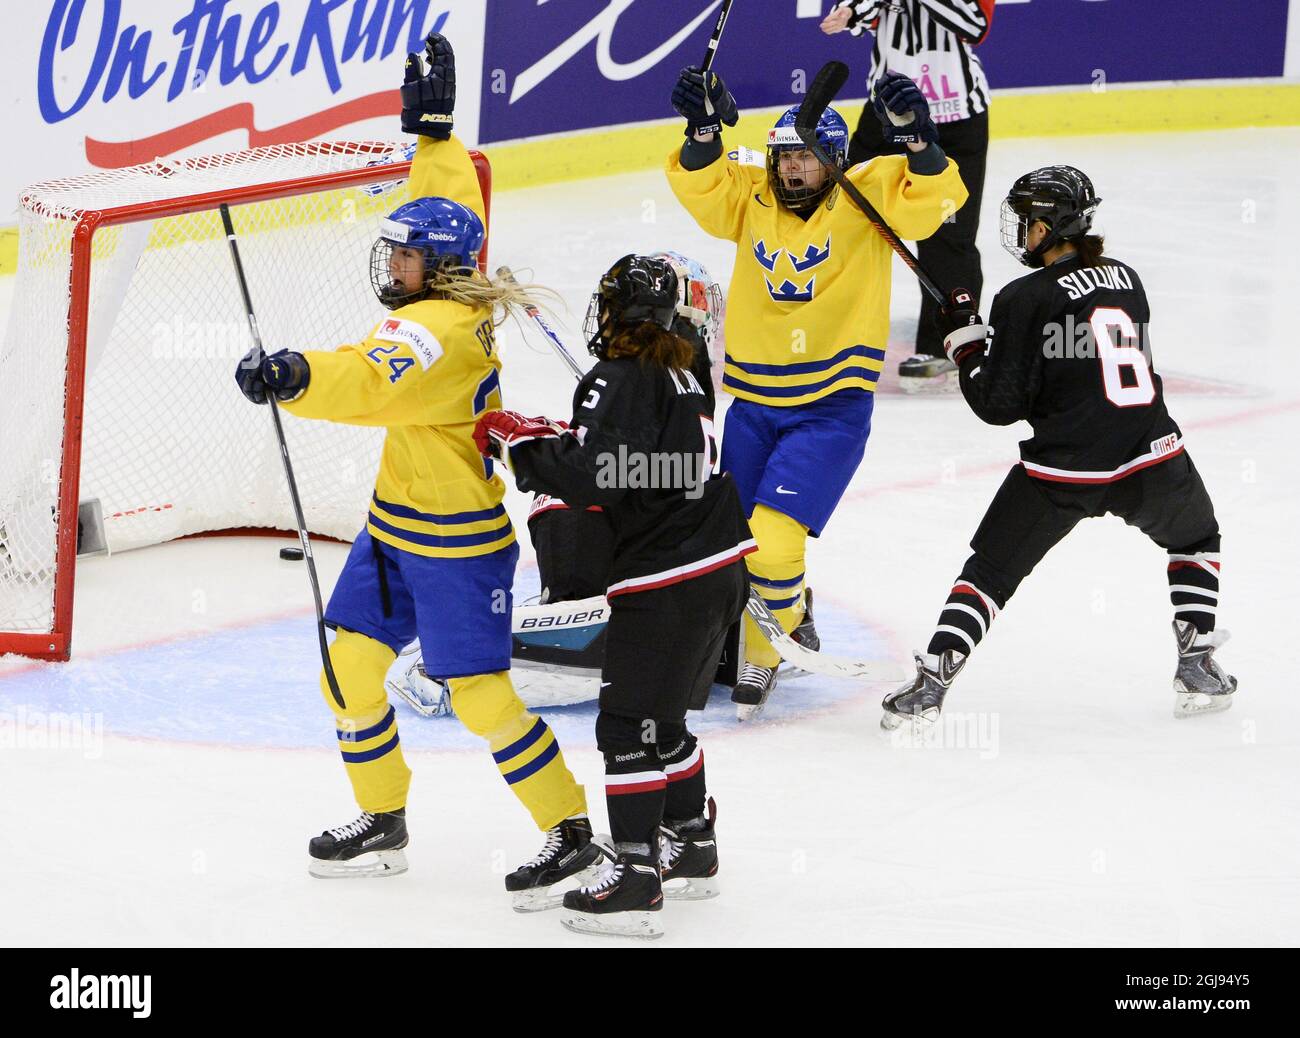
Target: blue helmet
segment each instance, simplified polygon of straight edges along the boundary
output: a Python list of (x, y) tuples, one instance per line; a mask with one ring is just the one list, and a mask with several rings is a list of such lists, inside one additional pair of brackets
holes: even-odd
[[(377, 296), (390, 309), (424, 298), (429, 289), (429, 281), (441, 272), (461, 268), (475, 269), (487, 232), (480, 217), (467, 207), (444, 197), (425, 197), (403, 204), (380, 222), (380, 235), (371, 249), (371, 281)], [(394, 278), (390, 266), (390, 258), (396, 248), (416, 249), (423, 253), (425, 277), (418, 290)]]
[[(810, 155), (802, 170), (788, 171), (784, 179), (780, 173), (779, 160), (782, 152), (804, 150), (805, 145), (796, 132), (795, 123), (801, 106), (797, 105), (787, 110), (778, 120), (768, 135), (767, 164), (769, 182), (778, 200), (789, 208), (798, 211), (810, 209), (817, 205), (828, 192), (833, 183), (829, 175), (820, 171), (820, 165)], [(849, 129), (844, 119), (834, 109), (827, 107), (819, 118), (816, 128), (817, 139), (829, 158), (841, 169), (846, 167), (849, 141)], [(819, 173), (817, 187), (809, 186), (806, 182), (810, 173)], [(792, 180), (788, 187), (785, 179)]]

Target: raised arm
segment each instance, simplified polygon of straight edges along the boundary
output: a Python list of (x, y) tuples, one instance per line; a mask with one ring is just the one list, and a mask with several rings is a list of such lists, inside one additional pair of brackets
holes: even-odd
[(402, 130), (419, 135), (410, 178), (411, 197), (445, 197), (464, 205), (485, 220), (485, 206), (474, 165), (464, 145), (453, 134), (453, 116), (456, 93), (455, 59), (450, 43), (438, 33), (431, 33), (427, 40), (424, 59), (417, 53), (408, 53), (402, 89)]
[(929, 237), (967, 201), (968, 194), (955, 163), (939, 147), (937, 130), (932, 121), (927, 100), (911, 79), (900, 73), (886, 73), (878, 83), (872, 105), (886, 138), (907, 147), (907, 156), (884, 156), (852, 168), (847, 174), (900, 237), (917, 240)]
[[(685, 142), (668, 155), (666, 170), (670, 188), (707, 234), (737, 242), (742, 232), (745, 209), (753, 189), (754, 179), (746, 173), (744, 165), (724, 155), (720, 131), (722, 125), (734, 125), (739, 117), (734, 100), (717, 74), (688, 67), (682, 71), (673, 93), (673, 106), (687, 121)], [(741, 158), (746, 149), (736, 154)]]

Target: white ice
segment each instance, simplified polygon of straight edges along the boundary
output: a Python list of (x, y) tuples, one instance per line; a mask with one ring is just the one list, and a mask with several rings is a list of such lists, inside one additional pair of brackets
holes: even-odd
[[(1022, 272), (998, 245), (997, 202), (1015, 175), (1047, 162), (1072, 162), (1094, 176), (1109, 250), (1141, 272), (1152, 303), (1155, 359), (1173, 412), (1214, 498), (1224, 537), (1221, 624), (1236, 635), (1220, 656), (1242, 685), (1230, 712), (1181, 722), (1171, 717), (1174, 656), (1162, 552), (1114, 518), (1083, 524), (1026, 581), (954, 688), (945, 749), (892, 746), (877, 730), (881, 689), (808, 678), (779, 687), (770, 720), (741, 728), (720, 702), (701, 719), (711, 791), (717, 797), (724, 895), (713, 902), (667, 906), (663, 945), (1282, 945), (1300, 937), (1297, 698), (1290, 676), (1300, 488), (1295, 475), (1300, 396), (1294, 385), (1300, 225), (1300, 129), (995, 142), (980, 238), (989, 290)], [(202, 539), (84, 562), (78, 572), (74, 663), (61, 666), (0, 659), (0, 889), (7, 891), (0, 940), (11, 945), (600, 945), (562, 930), (554, 913), (519, 917), (509, 910), (501, 875), (537, 850), (541, 839), (502, 784), (488, 755), (452, 721), (401, 714), (403, 742), (412, 768), (410, 874), (389, 880), (333, 884), (307, 877), (306, 838), (356, 815), (315, 683), (316, 647), (303, 568), (277, 560), (275, 541)], [(827, 651), (906, 656), (925, 642), (974, 530), (1025, 430), (982, 426), (958, 398), (906, 398), (884, 385), (865, 461), (835, 519), (808, 555)], [(726, 286), (734, 248), (696, 230), (657, 171), (500, 194), (494, 201), (493, 257), (560, 289), (571, 311), (565, 331), (573, 344), (596, 276), (621, 253), (669, 247), (701, 258)], [(566, 416), (572, 381), (536, 336), (504, 333), (506, 406)], [(573, 771), (587, 784), (597, 828), (606, 822), (589, 707), (552, 715)], [(893, 364), (906, 354), (919, 295), (900, 263), (895, 265)], [(322, 579), (332, 584), (345, 549), (320, 545)], [(507, 503), (522, 530), (525, 500), (512, 489)], [(66, 715), (53, 748), (49, 712)], [(526, 561), (520, 587), (537, 582)]]

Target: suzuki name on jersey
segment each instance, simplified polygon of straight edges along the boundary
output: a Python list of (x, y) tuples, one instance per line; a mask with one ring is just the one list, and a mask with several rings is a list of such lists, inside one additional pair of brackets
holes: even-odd
[(1121, 267), (1112, 265), (1106, 265), (1097, 267), (1086, 267), (1063, 275), (1055, 280), (1066, 292), (1071, 300), (1077, 300), (1092, 292), (1103, 288), (1115, 291), (1133, 290), (1134, 286), (1128, 271)]

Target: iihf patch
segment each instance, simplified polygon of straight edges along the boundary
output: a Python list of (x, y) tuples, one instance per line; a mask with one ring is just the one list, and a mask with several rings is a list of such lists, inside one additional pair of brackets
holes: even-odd
[(403, 343), (409, 346), (425, 371), (444, 353), (441, 345), (431, 331), (417, 322), (393, 318), (389, 318), (380, 323), (372, 337), (382, 341)]

